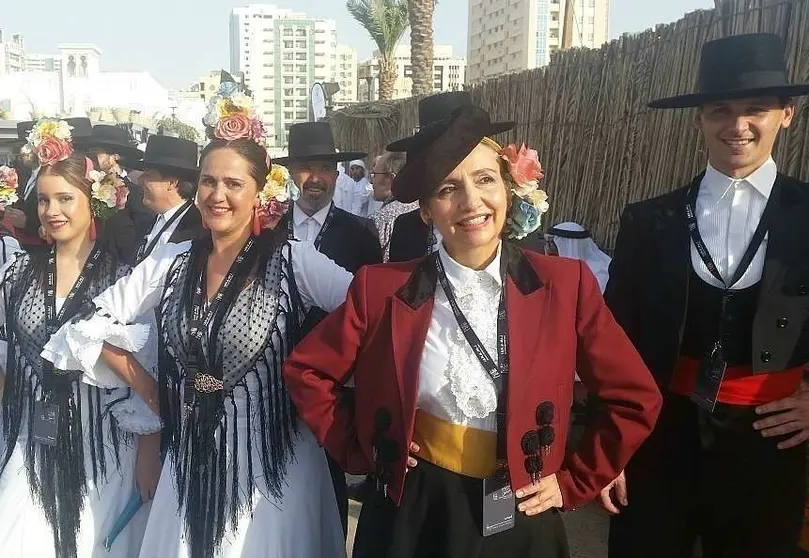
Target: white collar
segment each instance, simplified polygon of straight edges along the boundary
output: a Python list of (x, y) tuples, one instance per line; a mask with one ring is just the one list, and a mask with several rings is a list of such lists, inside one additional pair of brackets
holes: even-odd
[(496, 256), (489, 265), (482, 270), (475, 270), (464, 266), (455, 261), (447, 252), (442, 241), (438, 247), (438, 252), (453, 290), (457, 292), (474, 281), (480, 274), (487, 274), (494, 278), (498, 286), (502, 287), (502, 279), (500, 273), (500, 266), (502, 247), (502, 240), (498, 246)]
[(328, 204), (323, 208), (310, 216), (305, 213), (296, 202), (296, 207), (293, 211), (293, 221), (295, 226), (299, 226), (309, 219), (313, 219), (321, 226), (323, 225), (331, 207), (331, 203)]
[(183, 200), (180, 204), (173, 207), (167, 211), (161, 214), (164, 222), (168, 222), (174, 214), (182, 208), (185, 204), (187, 200)]
[(717, 170), (709, 163), (707, 167), (706, 172), (701, 184), (700, 194), (709, 195), (712, 200), (716, 202), (723, 198), (730, 188), (741, 182), (745, 182), (766, 199), (769, 199), (777, 176), (777, 166), (771, 156), (766, 162), (747, 177), (740, 179), (735, 179), (727, 176)]

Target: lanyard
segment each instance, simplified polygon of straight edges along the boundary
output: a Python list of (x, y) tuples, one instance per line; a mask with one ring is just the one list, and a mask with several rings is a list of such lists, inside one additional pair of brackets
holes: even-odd
[[(497, 316), (497, 364), (493, 359), (475, 332), (459, 306), (451, 285), (447, 277), (440, 255), (436, 255), (435, 258), (438, 280), (445, 294), (460, 329), (480, 363), (494, 383), (498, 394), (496, 415), (497, 419), (497, 460), (503, 463), (506, 459), (506, 431), (505, 427), (507, 391), (509, 366), (508, 350), (509, 340), (507, 314), (505, 304), (505, 280), (500, 295)], [(505, 277), (505, 258), (501, 258), (501, 277)]]
[[(48, 257), (46, 270), (45, 293), (45, 324), (47, 333), (50, 337), (64, 324), (67, 319), (74, 314), (76, 304), (81, 302), (103, 252), (99, 247), (94, 247), (83, 268), (81, 273), (73, 286), (59, 312), (56, 311), (56, 286), (57, 282), (56, 249), (53, 246)], [(43, 367), (42, 388), (44, 398), (48, 401), (56, 386), (56, 379), (52, 365), (46, 362)]]
[(149, 256), (163, 235), (169, 228), (172, 224), (184, 215), (193, 203), (191, 200), (187, 200), (163, 225), (158, 232), (147, 245), (148, 235), (146, 236), (141, 244), (136, 257), (136, 264), (141, 263), (145, 258)]
[(102, 249), (95, 246), (84, 265), (80, 275), (73, 286), (59, 312), (56, 312), (56, 284), (57, 280), (56, 257), (56, 249), (52, 248), (49, 255), (47, 264), (45, 297), (46, 327), (49, 335), (53, 335), (65, 321), (65, 316), (70, 316), (74, 305), (77, 300), (81, 301), (81, 295), (87, 290), (92, 273), (102, 255)]
[[(205, 302), (207, 269), (207, 258), (201, 258), (202, 269), (192, 295), (191, 315), (189, 325), (189, 364), (186, 374), (186, 395), (192, 395), (193, 391), (189, 393), (188, 389), (194, 387), (197, 374), (201, 365), (208, 369), (205, 365), (205, 356), (202, 350), (202, 341), (215, 316), (220, 312), (222, 302), (237, 286), (235, 282), (236, 278), (243, 278), (255, 262), (257, 254), (255, 238), (251, 237), (244, 245), (234, 261), (215, 295), (206, 306)], [(208, 339), (214, 340), (216, 335), (214, 331)], [(211, 358), (210, 345), (207, 358)], [(222, 379), (220, 370), (218, 379)], [(193, 401), (187, 397), (186, 402)], [(197, 270), (188, 270), (194, 272)]]
[[(335, 204), (332, 202), (329, 210), (322, 226), (314, 242), (314, 246), (319, 252), (322, 241), (332, 222), (335, 212)], [(295, 240), (294, 235), (294, 219), (292, 215), (287, 224), (288, 230), (288, 240)]]
[(696, 199), (699, 188), (693, 187), (689, 192), (685, 208), (688, 230), (692, 241), (701, 259), (713, 277), (723, 284), (726, 294), (741, 279), (749, 268), (769, 229), (771, 217), (771, 204), (769, 200), (766, 206), (754, 234), (732, 277), (729, 281), (725, 281), (714, 262), (700, 233), (696, 217)]

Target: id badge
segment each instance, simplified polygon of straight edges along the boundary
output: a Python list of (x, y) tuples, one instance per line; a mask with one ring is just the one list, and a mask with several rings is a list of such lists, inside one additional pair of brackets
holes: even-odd
[(32, 434), (34, 442), (40, 444), (50, 446), (56, 446), (58, 430), (58, 405), (48, 404), (41, 400), (35, 402), (33, 423), (32, 426)]
[(712, 413), (715, 407), (717, 398), (727, 367), (721, 348), (717, 346), (711, 353), (702, 359), (694, 391), (691, 396), (691, 400), (695, 402), (698, 406)]
[(515, 526), (516, 501), (507, 478), (500, 478), (496, 475), (483, 480), (482, 534), (485, 538), (510, 529)]

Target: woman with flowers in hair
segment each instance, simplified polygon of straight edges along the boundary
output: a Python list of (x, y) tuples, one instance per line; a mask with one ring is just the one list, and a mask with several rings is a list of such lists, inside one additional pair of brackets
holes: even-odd
[(143, 558), (334, 557), (345, 555), (344, 541), (325, 455), (306, 426), (300, 422), (283, 383), (281, 364), (298, 339), (302, 316), (310, 305), (332, 310), (344, 301), (351, 275), (318, 252), (311, 243), (289, 241), (281, 221), (297, 192), (286, 169), (271, 164), (263, 143), (263, 129), (247, 98), (225, 83), (211, 103), (208, 122), (213, 140), (202, 150), (196, 203), (209, 234), (195, 241), (162, 246), (134, 268), (132, 274), (95, 299), (96, 311), (85, 320), (66, 326), (50, 346), (49, 358), (66, 358), (88, 372), (100, 358), (115, 372), (114, 377), (129, 379), (138, 365), (124, 350), (138, 349), (144, 336), (141, 326), (131, 324), (136, 317), (155, 308), (158, 314), (160, 410), (166, 459), (141, 550)]
[[(82, 374), (75, 368), (59, 368), (40, 358), (40, 352), (59, 327), (84, 312), (90, 301), (130, 271), (99, 243), (100, 222), (125, 206), (128, 190), (119, 177), (98, 171), (93, 161), (73, 149), (70, 126), (65, 121), (46, 119), (37, 122), (28, 139), (41, 167), (36, 183), (39, 218), (50, 249), (36, 254), (20, 253), (0, 271), (0, 309), (4, 328), (0, 348), (2, 387), (2, 436), (0, 442), (0, 553), (5, 558), (41, 557), (84, 558), (101, 555), (127, 558), (137, 555), (144, 531), (146, 511), (125, 530), (106, 554), (101, 541), (138, 489), (144, 502), (151, 499), (160, 472), (156, 382), (147, 371), (156, 363), (148, 352), (138, 355), (143, 365), (132, 376), (132, 389), (113, 389), (125, 385), (103, 386), (93, 381), (93, 374)], [(14, 196), (7, 179), (0, 192), (4, 204), (11, 201)]]
[[(594, 498), (617, 473), (653, 428), (660, 404), (660, 395), (645, 365), (604, 304), (595, 278), (581, 262), (545, 256), (519, 248), (503, 238), (520, 238), (537, 229), (548, 206), (545, 193), (538, 188), (542, 171), (535, 151), (514, 145), (503, 148), (488, 137), (497, 129), (483, 110), (469, 105), (454, 111), (451, 118), (425, 127), (407, 141), (407, 164), (394, 180), (394, 196), (403, 203), (418, 201), (422, 218), (442, 234), (438, 250), (420, 260), (364, 268), (356, 275), (345, 304), (322, 322), (287, 358), (283, 370), (293, 401), (321, 444), (350, 473), (376, 475), (377, 492), (363, 501), (353, 556), (372, 558), (540, 558), (569, 556), (566, 536), (558, 509), (574, 509)], [(584, 435), (576, 453), (564, 455), (575, 369), (603, 403), (598, 419)], [(356, 389), (353, 408), (338, 403), (335, 387), (354, 377)]]
[(0, 167), (0, 266), (4, 266), (10, 259), (12, 255), (22, 250), (18, 240), (12, 234), (13, 227), (7, 220), (5, 213), (5, 209), (18, 201), (19, 197), (17, 193), (19, 185), (19, 179), (16, 170), (12, 167), (4, 165)]

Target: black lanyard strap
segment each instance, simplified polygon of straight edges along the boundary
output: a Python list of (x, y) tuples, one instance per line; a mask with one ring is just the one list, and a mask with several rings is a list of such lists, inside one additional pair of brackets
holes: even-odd
[(222, 370), (207, 371), (212, 368), (208, 364), (213, 358), (213, 341), (216, 337), (216, 332), (210, 332), (207, 359), (202, 347), (203, 340), (215, 318), (227, 309), (223, 303), (242, 283), (236, 280), (245, 278), (255, 263), (257, 256), (256, 239), (252, 237), (246, 242), (230, 267), (215, 296), (206, 305), (207, 257), (200, 258), (201, 269), (189, 269), (189, 273), (199, 271), (198, 279), (192, 294), (189, 328), (189, 364), (186, 371), (185, 381), (186, 385), (186, 401), (192, 404), (194, 392), (212, 392), (222, 388)]
[[(319, 251), (323, 240), (331, 225), (335, 212), (335, 204), (332, 202), (323, 224), (319, 232), (314, 241), (314, 248)], [(288, 229), (288, 240), (295, 240), (294, 233), (294, 217), (291, 215), (287, 225)], [(294, 211), (289, 214), (295, 213)]]
[(497, 364), (493, 359), (473, 329), (470, 323), (459, 306), (452, 287), (446, 273), (440, 254), (436, 254), (435, 258), (438, 281), (444, 291), (457, 323), (467, 341), (481, 365), (486, 371), (494, 383), (497, 393), (497, 459), (499, 463), (504, 464), (507, 458), (506, 445), (506, 423), (507, 393), (509, 366), (508, 348), (509, 344), (508, 322), (505, 301), (505, 258), (501, 256), (501, 264), (500, 275), (503, 282), (500, 295), (497, 316)]
[(163, 225), (147, 246), (148, 234), (144, 239), (138, 251), (136, 259), (136, 264), (141, 263), (145, 258), (149, 256), (156, 246), (163, 235), (171, 226), (175, 222), (183, 216), (191, 206), (193, 202), (191, 200), (187, 200)]
[(698, 187), (691, 187), (685, 208), (687, 224), (690, 237), (701, 259), (713, 277), (722, 283), (727, 292), (739, 282), (749, 268), (765, 237), (770, 228), (771, 214), (771, 205), (772, 195), (766, 205), (752, 238), (733, 275), (729, 281), (725, 281), (714, 262), (706, 245), (700, 233), (696, 217), (696, 200), (698, 191)]
[[(57, 313), (56, 306), (57, 268), (56, 261), (56, 246), (50, 250), (47, 261), (44, 298), (45, 306), (45, 325), (48, 336), (52, 336), (67, 320), (75, 314), (81, 304), (92, 279), (95, 275), (103, 252), (100, 247), (94, 247), (87, 259), (80, 274), (66, 298), (60, 310)], [(49, 399), (56, 386), (57, 381), (53, 365), (46, 361), (43, 364), (42, 390), (45, 400)]]

